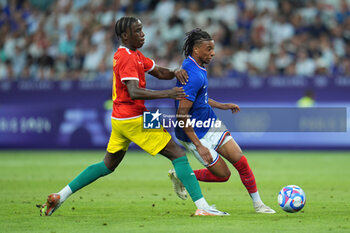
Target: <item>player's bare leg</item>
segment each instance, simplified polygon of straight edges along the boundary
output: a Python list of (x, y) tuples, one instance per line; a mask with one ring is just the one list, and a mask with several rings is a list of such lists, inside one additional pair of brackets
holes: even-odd
[(109, 170), (114, 171), (118, 166), (124, 157), (126, 153), (126, 151), (121, 150), (115, 153), (112, 153), (106, 152), (106, 154), (104, 158), (104, 163)]
[[(180, 184), (182, 183), (186, 188), (188, 192), (198, 209), (194, 215), (211, 215), (215, 216), (222, 215), (229, 215), (228, 213), (219, 211), (214, 208), (207, 203), (202, 194), (201, 189), (194, 173), (188, 162), (187, 158), (184, 151), (171, 139), (167, 145), (160, 153), (171, 160), (174, 166), (178, 180), (181, 182), (176, 182)], [(171, 180), (174, 182), (174, 179)]]
[(225, 182), (230, 179), (231, 173), (227, 165), (223, 159), (219, 156), (218, 161), (213, 165), (209, 167), (201, 169), (195, 170), (194, 171), (196, 177), (199, 181), (208, 182)]
[(238, 144), (232, 139), (229, 140), (216, 151), (220, 154), (232, 164), (236, 168), (239, 173), (242, 183), (243, 183), (252, 199), (254, 208), (255, 208), (256, 212), (261, 213), (275, 213), (275, 211), (269, 207), (264, 204), (261, 199), (258, 191), (254, 175), (250, 167), (246, 158), (243, 154)]
[(121, 150), (115, 153), (111, 153), (107, 152), (103, 161), (92, 165), (87, 168), (81, 173), (71, 182), (60, 191), (61, 192), (51, 194), (49, 195), (45, 204), (40, 207), (40, 215), (50, 216), (55, 211), (59, 208), (68, 197), (72, 194), (103, 176), (107, 175), (113, 172), (117, 167), (123, 159), (126, 152)]

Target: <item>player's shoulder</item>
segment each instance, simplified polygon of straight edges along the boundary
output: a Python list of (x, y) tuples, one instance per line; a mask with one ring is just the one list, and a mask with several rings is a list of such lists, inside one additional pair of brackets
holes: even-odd
[(202, 67), (201, 68), (193, 58), (189, 56), (190, 57), (188, 57), (183, 61), (182, 68), (186, 70), (186, 71), (190, 71), (198, 73), (199, 72), (206, 71), (206, 69)]
[(130, 63), (130, 61), (134, 61), (135, 59), (135, 57), (133, 53), (128, 48), (124, 47), (121, 46), (121, 48), (120, 46), (116, 52), (115, 51), (114, 58), (119, 64)]
[(192, 70), (193, 68), (193, 62), (188, 58), (187, 58), (183, 61), (182, 66), (182, 68), (188, 71), (188, 70)]
[(133, 56), (132, 52), (127, 48), (122, 46), (120, 46), (117, 51), (116, 50), (115, 56), (122, 57), (127, 57), (129, 58)]
[(198, 72), (198, 69), (196, 65), (190, 58), (186, 58), (183, 62), (182, 64), (182, 68), (186, 71), (189, 76), (189, 81), (198, 81), (202, 80), (202, 76), (200, 72)]

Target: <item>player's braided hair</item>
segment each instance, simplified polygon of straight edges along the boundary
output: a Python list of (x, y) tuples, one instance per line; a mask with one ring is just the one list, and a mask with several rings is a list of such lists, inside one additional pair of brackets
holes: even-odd
[(128, 28), (131, 32), (131, 28), (132, 24), (138, 21), (138, 19), (134, 17), (129, 16), (125, 16), (117, 20), (117, 21), (115, 25), (115, 31), (118, 38), (119, 40), (121, 37), (122, 33), (126, 32)]
[(195, 45), (204, 41), (212, 40), (211, 36), (205, 31), (201, 30), (200, 28), (196, 28), (191, 31), (186, 33), (185, 43), (184, 44), (183, 48), (183, 52), (186, 57), (190, 56), (192, 54), (193, 48)]

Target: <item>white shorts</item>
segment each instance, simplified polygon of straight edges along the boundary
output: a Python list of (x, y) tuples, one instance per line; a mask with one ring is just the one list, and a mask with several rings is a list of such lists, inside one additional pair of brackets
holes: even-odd
[(216, 164), (219, 158), (219, 154), (216, 150), (222, 146), (231, 139), (233, 139), (230, 133), (227, 129), (225, 125), (221, 121), (221, 127), (219, 128), (210, 128), (208, 132), (200, 140), (203, 146), (207, 147), (212, 155), (213, 161), (211, 164), (207, 164), (202, 158), (199, 154), (195, 146), (192, 142), (186, 142), (179, 140), (179, 141), (189, 152), (193, 153), (196, 158), (206, 167), (210, 167)]

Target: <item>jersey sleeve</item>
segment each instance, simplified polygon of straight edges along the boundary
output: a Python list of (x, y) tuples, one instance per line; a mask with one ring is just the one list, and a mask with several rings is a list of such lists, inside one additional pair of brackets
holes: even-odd
[(118, 72), (119, 72), (119, 76), (121, 79), (121, 81), (124, 85), (126, 80), (134, 80), (139, 81), (139, 76), (137, 70), (137, 63), (134, 58), (128, 56), (124, 56), (120, 58), (120, 64)]
[(180, 85), (183, 87), (184, 91), (188, 96), (187, 99), (193, 102), (194, 102), (199, 91), (202, 87), (203, 85), (203, 81), (197, 73), (186, 70), (189, 76), (188, 81), (186, 84), (187, 85)]
[(154, 60), (151, 59), (146, 57), (140, 52), (141, 53), (139, 53), (142, 60), (143, 60), (144, 68), (144, 72), (150, 72), (155, 68), (155, 64)]

